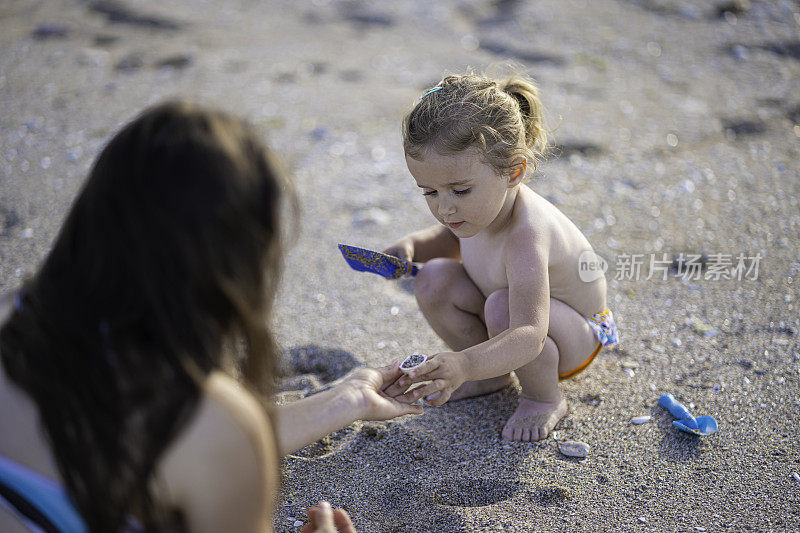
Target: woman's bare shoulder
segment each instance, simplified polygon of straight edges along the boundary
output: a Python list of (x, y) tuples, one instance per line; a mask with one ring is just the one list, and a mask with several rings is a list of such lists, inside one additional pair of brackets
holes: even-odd
[(159, 467), (155, 490), (172, 505), (182, 510), (191, 531), (266, 531), (269, 524), (264, 518), (272, 513), (278, 486), (278, 465), (275, 441), (267, 413), (254, 396), (232, 378), (220, 372), (213, 372), (206, 380), (200, 402), (193, 418), (166, 451)]

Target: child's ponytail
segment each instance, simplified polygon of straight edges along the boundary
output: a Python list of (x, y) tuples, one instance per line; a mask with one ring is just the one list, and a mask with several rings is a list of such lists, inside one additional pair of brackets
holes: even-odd
[(532, 79), (517, 73), (512, 73), (508, 78), (498, 84), (500, 89), (514, 98), (519, 106), (525, 135), (524, 144), (533, 152), (534, 160), (534, 167), (536, 161), (545, 155), (548, 145), (547, 132), (544, 127), (543, 112), (543, 107), (539, 98), (538, 90)]

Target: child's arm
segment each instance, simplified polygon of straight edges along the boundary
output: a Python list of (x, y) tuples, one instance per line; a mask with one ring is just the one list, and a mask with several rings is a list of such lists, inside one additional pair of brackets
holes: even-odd
[(544, 345), (549, 323), (549, 300), (548, 247), (541, 237), (535, 236), (530, 228), (524, 228), (510, 234), (503, 254), (509, 286), (509, 329), (482, 343), (458, 352), (443, 352), (434, 356), (416, 370), (409, 373), (411, 380), (400, 380), (399, 385), (431, 380), (431, 383), (406, 395), (406, 400), (413, 400), (442, 391), (430, 400), (431, 405), (441, 405), (449, 399), (451, 393), (464, 382), (500, 376), (523, 366), (537, 357)]
[(460, 259), (460, 245), (457, 237), (448, 229), (440, 224), (409, 234), (387, 248), (384, 253), (395, 256), (407, 261), (424, 262), (437, 257), (443, 257)]

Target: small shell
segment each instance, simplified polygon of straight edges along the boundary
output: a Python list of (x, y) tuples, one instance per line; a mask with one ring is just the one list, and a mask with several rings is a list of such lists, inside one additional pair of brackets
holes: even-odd
[(412, 354), (405, 358), (400, 365), (400, 370), (404, 372), (408, 372), (412, 370), (417, 368), (427, 361), (427, 356), (423, 354)]
[(650, 415), (644, 415), (642, 416), (633, 417), (631, 420), (632, 424), (638, 425), (643, 424), (649, 421), (650, 421), (651, 417)]

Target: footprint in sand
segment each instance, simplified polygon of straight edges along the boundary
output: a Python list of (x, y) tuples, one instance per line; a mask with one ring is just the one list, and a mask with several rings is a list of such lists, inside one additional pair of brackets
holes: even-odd
[[(325, 348), (313, 344), (290, 348), (283, 356), (278, 366), (280, 378), (274, 400), (278, 404), (288, 403), (324, 390), (335, 380), (345, 375), (360, 364), (351, 353), (342, 350)], [(344, 428), (286, 457), (304, 460), (316, 460), (349, 448), (351, 444), (361, 432), (363, 426), (357, 425)]]
[(568, 488), (559, 486), (548, 486), (546, 487), (539, 487), (530, 495), (532, 500), (541, 505), (547, 506), (560, 504), (571, 498), (572, 494)]
[(480, 507), (490, 505), (513, 498), (517, 494), (521, 492), (526, 488), (525, 484), (519, 482), (488, 479), (481, 479), (468, 478), (464, 479), (456, 479), (444, 480), (431, 490), (428, 496), (428, 502), (432, 504), (460, 507)]
[(349, 449), (352, 443), (360, 431), (351, 425), (323, 438), (318, 441), (303, 448), (292, 454), (285, 456), (288, 458), (297, 459), (305, 461), (313, 461), (328, 457)]
[(360, 364), (351, 353), (344, 350), (323, 347), (312, 344), (291, 348), (285, 355), (281, 365), (281, 372), (284, 376), (291, 375), (313, 374), (324, 384), (335, 380), (343, 376)]

